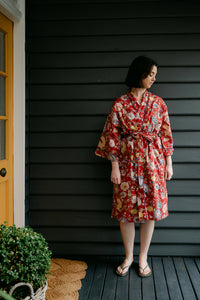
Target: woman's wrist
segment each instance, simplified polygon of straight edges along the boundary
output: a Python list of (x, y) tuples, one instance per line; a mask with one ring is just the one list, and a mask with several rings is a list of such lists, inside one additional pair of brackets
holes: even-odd
[(112, 165), (112, 168), (118, 168), (119, 166), (119, 165), (118, 161), (111, 161)]
[(168, 165), (172, 165), (172, 160), (171, 155), (167, 155), (169, 156), (165, 156), (166, 164)]

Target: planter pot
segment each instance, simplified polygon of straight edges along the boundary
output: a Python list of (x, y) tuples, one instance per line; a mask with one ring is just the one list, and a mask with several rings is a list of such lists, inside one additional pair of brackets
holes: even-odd
[(34, 291), (32, 285), (28, 283), (23, 283), (25, 282), (18, 283), (12, 287), (9, 293), (9, 295), (12, 295), (15, 289), (22, 286), (28, 286), (30, 290), (30, 294), (32, 295), (28, 296), (24, 299), (22, 300), (45, 300), (45, 296), (48, 285), (47, 282), (47, 280), (42, 288), (41, 286), (34, 294)]

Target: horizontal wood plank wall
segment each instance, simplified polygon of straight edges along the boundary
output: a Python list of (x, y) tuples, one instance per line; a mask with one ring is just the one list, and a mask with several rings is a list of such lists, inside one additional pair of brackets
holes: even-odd
[[(200, 251), (200, 80), (200, 3), (196, 1), (160, 1), (84, 0), (76, 1), (44, 0), (27, 0), (27, 39), (26, 43), (27, 63), (27, 137), (28, 157), (27, 164), (28, 196), (30, 205), (28, 209), (30, 218), (27, 222), (45, 236), (56, 255), (81, 254), (124, 254), (123, 246), (117, 221), (110, 218), (112, 203), (112, 184), (110, 180), (111, 162), (95, 156), (94, 151), (96, 147), (108, 113), (114, 100), (126, 90), (124, 80), (130, 63), (136, 55), (145, 54), (157, 60), (160, 65), (156, 82), (151, 91), (164, 99), (168, 107), (173, 133), (175, 150), (173, 157), (174, 175), (172, 180), (167, 182), (169, 197), (169, 217), (164, 220), (157, 222), (149, 253), (151, 255), (199, 255)], [(136, 225), (135, 255), (139, 253), (139, 224)]]

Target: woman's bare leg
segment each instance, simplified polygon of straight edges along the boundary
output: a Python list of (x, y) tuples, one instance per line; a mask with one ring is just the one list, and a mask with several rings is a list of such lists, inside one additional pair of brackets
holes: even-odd
[[(139, 267), (140, 265), (143, 269), (146, 266), (147, 262), (147, 257), (149, 248), (154, 230), (155, 221), (153, 220), (149, 220), (144, 223), (141, 223), (140, 226), (140, 248), (139, 263)], [(146, 274), (150, 272), (150, 268), (148, 267), (142, 272), (141, 268), (140, 271), (142, 274)]]
[[(135, 225), (133, 222), (129, 223), (124, 223), (120, 222), (120, 226), (121, 234), (124, 246), (125, 252), (125, 257), (126, 255), (124, 262), (122, 263), (122, 267), (127, 266), (125, 265), (130, 265), (133, 260), (134, 238), (135, 240)], [(120, 267), (120, 266), (116, 269), (122, 274), (127, 272), (128, 268), (125, 268), (123, 271)]]

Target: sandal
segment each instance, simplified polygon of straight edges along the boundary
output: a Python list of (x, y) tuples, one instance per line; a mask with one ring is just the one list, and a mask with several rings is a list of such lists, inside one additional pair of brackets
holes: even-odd
[(120, 267), (122, 270), (122, 271), (126, 268), (128, 268), (127, 272), (123, 273), (121, 273), (116, 269), (117, 276), (118, 275), (122, 277), (126, 276), (128, 273), (130, 268), (134, 262), (134, 261), (133, 259), (132, 263), (123, 267), (122, 266), (121, 264)]
[[(139, 276), (142, 277), (148, 277), (152, 274), (151, 270), (149, 273), (145, 274), (142, 274), (139, 270)], [(149, 268), (148, 262), (144, 268), (143, 269), (140, 265), (139, 268), (140, 269), (144, 270), (141, 272), (145, 272), (144, 271), (148, 266)]]

